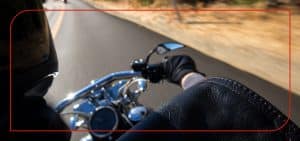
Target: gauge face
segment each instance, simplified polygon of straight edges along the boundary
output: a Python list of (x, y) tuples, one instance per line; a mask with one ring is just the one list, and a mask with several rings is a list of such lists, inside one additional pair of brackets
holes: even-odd
[(102, 107), (96, 110), (92, 115), (90, 119), (89, 128), (94, 136), (96, 136), (100, 138), (104, 138), (108, 136), (112, 133), (112, 130), (114, 130), (117, 128), (118, 122), (118, 116), (114, 108), (108, 106), (106, 107)]

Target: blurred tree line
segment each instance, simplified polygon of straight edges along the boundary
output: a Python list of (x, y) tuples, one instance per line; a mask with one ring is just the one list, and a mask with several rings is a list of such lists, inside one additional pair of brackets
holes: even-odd
[(108, 1), (126, 1), (130, 3), (139, 4), (143, 6), (148, 6), (153, 4), (158, 5), (169, 5), (175, 2), (177, 4), (188, 4), (195, 7), (199, 5), (197, 4), (201, 4), (205, 7), (211, 4), (218, 2), (226, 3), (232, 5), (249, 5), (254, 4), (258, 2), (265, 2), (267, 6), (272, 7), (277, 7), (281, 5), (287, 5), (285, 4), (296, 5), (300, 6), (300, 0), (105, 0)]
[(284, 4), (289, 4), (297, 6), (300, 6), (300, 0), (267, 0), (268, 6), (273, 7), (277, 7)]

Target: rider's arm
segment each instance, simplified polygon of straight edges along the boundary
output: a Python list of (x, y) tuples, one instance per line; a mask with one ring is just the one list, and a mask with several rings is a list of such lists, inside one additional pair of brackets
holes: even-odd
[(189, 88), (202, 81), (206, 80), (206, 77), (202, 74), (194, 72), (190, 72), (192, 73), (189, 73), (184, 76), (183, 77), (181, 80), (181, 86), (184, 90)]
[[(194, 140), (211, 140), (215, 141), (219, 140), (234, 141), (240, 140), (251, 141), (280, 141), (284, 140), (295, 141), (299, 141), (300, 137), (300, 129), (291, 121), (282, 128), (281, 132), (267, 133), (214, 133), (187, 133), (188, 130), (255, 130), (259, 129), (263, 130), (278, 129), (288, 118), (284, 115), (262, 97), (240, 83), (231, 79), (221, 78), (208, 78), (194, 85), (190, 88), (185, 90), (171, 100), (163, 104), (157, 111), (152, 113), (146, 118), (133, 127), (131, 132), (126, 133), (121, 136), (118, 141), (165, 140), (179, 141)], [(152, 132), (134, 132), (142, 130), (152, 130)], [(176, 130), (177, 132), (172, 132), (169, 130)], [(178, 132), (181, 130), (186, 132)], [(170, 131), (168, 132), (161, 132), (163, 131)]]
[[(118, 141), (163, 140), (181, 141), (190, 140), (219, 140), (234, 141), (238, 140), (257, 141), (280, 141), (284, 140), (295, 141), (299, 141), (300, 137), (300, 129), (291, 121), (282, 128), (281, 132), (267, 133), (213, 133), (196, 133), (178, 132), (180, 130), (237, 130), (278, 129), (288, 118), (281, 113), (272, 105), (255, 92), (238, 82), (230, 79), (222, 78), (205, 78), (206, 75), (196, 70), (195, 64), (192, 59), (187, 56), (172, 56), (164, 64), (165, 73), (168, 81), (181, 86), (185, 89), (182, 93), (178, 95), (171, 100), (163, 104), (163, 106), (133, 127), (131, 131), (152, 130), (152, 132), (128, 132), (122, 135)], [(161, 132), (162, 130), (167, 131), (176, 130), (177, 132)]]

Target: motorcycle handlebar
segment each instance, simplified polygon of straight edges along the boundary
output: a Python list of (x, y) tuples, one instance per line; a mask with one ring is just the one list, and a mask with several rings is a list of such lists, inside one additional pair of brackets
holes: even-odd
[(150, 82), (155, 83), (159, 82), (160, 80), (164, 78), (164, 72), (162, 63), (154, 64), (148, 64), (148, 63), (147, 59), (146, 61), (142, 59), (135, 59), (131, 64), (131, 66), (134, 71), (141, 72), (143, 77), (146, 79), (150, 80)]
[(87, 96), (91, 90), (95, 89), (93, 88), (101, 87), (113, 81), (122, 79), (126, 79), (139, 76), (142, 76), (141, 72), (138, 72), (130, 70), (131, 71), (124, 71), (112, 73), (101, 78), (97, 80), (93, 80), (89, 85), (78, 91), (69, 95), (64, 99), (59, 102), (55, 108), (55, 111), (59, 113), (65, 109), (65, 107), (69, 106), (70, 104), (79, 99)]
[(156, 83), (163, 79), (164, 77), (164, 72), (163, 67), (161, 63), (157, 63), (159, 64), (153, 64), (147, 65), (146, 69), (143, 71), (142, 72), (142, 76), (146, 79), (150, 80), (150, 82), (155, 83)]
[(117, 72), (107, 75), (97, 80), (93, 80), (89, 85), (83, 88), (82, 89), (70, 94), (65, 98), (59, 102), (55, 108), (55, 111), (58, 113), (62, 112), (67, 106), (81, 98), (88, 96), (90, 91), (98, 87), (101, 87), (114, 81), (124, 79), (128, 79), (133, 77), (137, 77), (139, 76), (144, 78), (150, 80), (150, 82), (155, 83), (159, 82), (160, 80), (164, 78), (164, 73), (162, 65), (162, 63), (157, 63), (159, 64), (153, 64), (147, 65), (144, 69), (138, 70), (133, 71), (133, 70)]

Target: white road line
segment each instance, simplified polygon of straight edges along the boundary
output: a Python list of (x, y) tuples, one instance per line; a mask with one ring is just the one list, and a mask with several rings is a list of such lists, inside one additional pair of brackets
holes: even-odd
[(65, 4), (64, 4), (60, 2), (49, 2), (45, 4), (44, 3), (44, 7), (49, 10), (51, 11), (47, 11), (46, 14), (48, 19), (48, 23), (49, 23), (51, 29), (52, 37), (55, 38), (58, 33), (59, 29), (60, 30), (64, 15), (64, 12), (66, 11), (52, 11), (50, 10), (59, 9), (65, 9)]
[(63, 11), (54, 11), (59, 13), (57, 14), (59, 14), (57, 19), (53, 27), (51, 27), (51, 30), (53, 38), (55, 38), (57, 34), (60, 29), (63, 19), (64, 15), (65, 12)]

